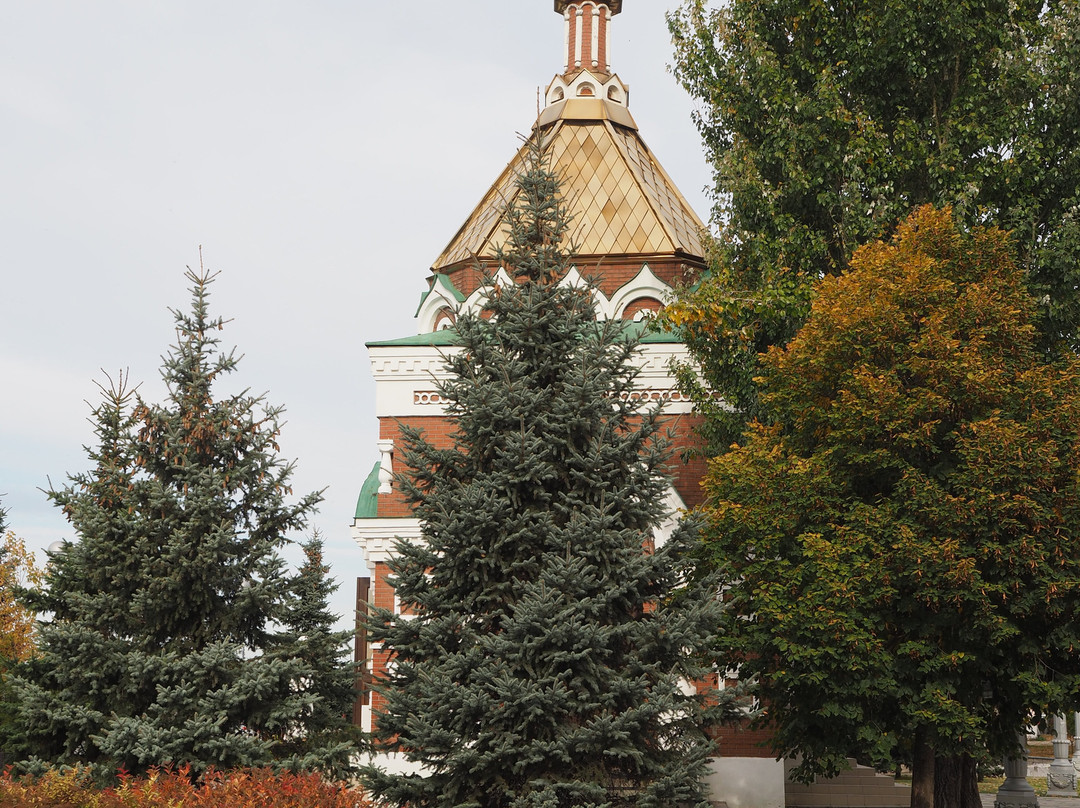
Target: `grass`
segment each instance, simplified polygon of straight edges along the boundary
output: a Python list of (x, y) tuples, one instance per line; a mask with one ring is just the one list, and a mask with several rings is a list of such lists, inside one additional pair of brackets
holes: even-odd
[[(998, 777), (985, 777), (978, 782), (978, 789), (980, 793), (987, 794), (996, 794), (998, 790), (1004, 781), (1004, 776)], [(1047, 785), (1045, 777), (1042, 776), (1038, 777), (1027, 777), (1029, 783), (1034, 789), (1038, 796), (1047, 796)], [(910, 773), (896, 779), (910, 786), (911, 780)]]
[[(987, 777), (978, 783), (980, 793), (991, 794), (995, 794), (1004, 781), (1005, 777), (997, 777), (995, 778)], [(1047, 792), (1046, 777), (1028, 777), (1027, 779), (1035, 791), (1038, 796), (1046, 796)]]

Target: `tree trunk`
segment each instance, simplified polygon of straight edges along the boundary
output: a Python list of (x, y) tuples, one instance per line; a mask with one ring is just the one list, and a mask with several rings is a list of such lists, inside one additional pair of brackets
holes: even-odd
[(951, 756), (949, 757), (936, 757), (934, 765), (934, 808), (981, 808), (981, 801), (978, 790), (975, 760), (968, 756)]
[(934, 808), (935, 786), (935, 754), (928, 742), (926, 730), (918, 730), (915, 735), (913, 746), (911, 808)]

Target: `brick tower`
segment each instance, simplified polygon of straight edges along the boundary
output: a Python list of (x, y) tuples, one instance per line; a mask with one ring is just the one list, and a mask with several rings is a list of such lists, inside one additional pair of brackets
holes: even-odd
[[(701, 222), (646, 145), (628, 108), (629, 89), (612, 68), (612, 19), (622, 11), (622, 0), (556, 0), (553, 7), (564, 19), (563, 69), (549, 84), (531, 138), (541, 138), (552, 167), (561, 176), (563, 197), (572, 218), (570, 241), (575, 246), (573, 266), (562, 282), (575, 284), (584, 276), (596, 281), (595, 305), (597, 318), (640, 322), (662, 307), (675, 283), (692, 283), (704, 266)], [(432, 382), (443, 373), (444, 353), (454, 348), (454, 323), (460, 311), (482, 311), (492, 275), (498, 283), (512, 283), (494, 257), (507, 235), (503, 214), (516, 193), (515, 180), (529, 146), (522, 146), (433, 264), (417, 312), (417, 335), (368, 345), (376, 388), (376, 410), (379, 421), (378, 459), (360, 493), (352, 529), (353, 537), (363, 549), (369, 570), (358, 591), (358, 608), (371, 604), (394, 610), (396, 603), (385, 565), (397, 537), (418, 539), (421, 529), (393, 481), (401, 423), (423, 429), (431, 442), (448, 446), (452, 427)], [(679, 450), (693, 442), (693, 414), (669, 372), (672, 360), (689, 360), (687, 348), (670, 336), (646, 334), (640, 354), (642, 369), (636, 394), (642, 401), (663, 402), (663, 412), (676, 443), (667, 505), (672, 517), (654, 538), (661, 544), (670, 533), (678, 510), (699, 503), (702, 464), (683, 460)], [(357, 657), (369, 676), (378, 676), (388, 662), (384, 651), (358, 636)], [(369, 731), (379, 711), (379, 696), (366, 690), (358, 703), (356, 721)], [(743, 742), (739, 754), (772, 766), (773, 779), (779, 778), (782, 805), (782, 766), (769, 758), (768, 751)]]

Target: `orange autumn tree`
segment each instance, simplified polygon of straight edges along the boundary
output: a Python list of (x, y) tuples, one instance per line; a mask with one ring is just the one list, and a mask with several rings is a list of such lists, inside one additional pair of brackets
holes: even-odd
[(913, 805), (976, 806), (975, 762), (981, 755), (1016, 753), (1018, 733), (1028, 721), (1074, 705), (1080, 683), (1080, 365), (1074, 355), (1049, 364), (1037, 347), (1036, 307), (1012, 258), (1008, 235), (998, 230), (959, 230), (949, 210), (915, 210), (890, 243), (874, 242), (857, 251), (844, 275), (819, 281), (808, 321), (788, 345), (765, 353), (759, 384), (764, 417), (750, 425), (741, 446), (712, 461), (707, 480), (705, 558), (731, 584), (720, 638), (730, 663), (758, 680), (779, 755), (801, 757), (800, 776), (837, 773), (854, 751), (868, 763), (907, 757), (914, 762)]
[(36, 628), (35, 615), (16, 600), (19, 587), (38, 586), (42, 582), (43, 571), (36, 566), (33, 553), (27, 550), (25, 542), (10, 531), (5, 531), (4, 514), (0, 509), (0, 633), (0, 770), (23, 750), (22, 730), (15, 718), (17, 712), (9, 682), (9, 672), (12, 666), (29, 658), (34, 653)]
[(8, 530), (0, 547), (0, 676), (4, 673), (10, 663), (27, 659), (32, 653), (34, 647), (35, 615), (16, 600), (16, 592), (19, 587), (38, 586), (42, 583), (43, 571), (35, 565), (34, 554), (27, 549), (24, 541)]

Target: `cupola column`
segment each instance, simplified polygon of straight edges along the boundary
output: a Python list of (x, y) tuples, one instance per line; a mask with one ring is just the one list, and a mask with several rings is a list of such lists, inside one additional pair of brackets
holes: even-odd
[(565, 30), (564, 45), (565, 49), (564, 72), (571, 73), (581, 69), (587, 69), (606, 74), (612, 73), (609, 50), (611, 38), (611, 17), (621, 11), (622, 0), (556, 0), (555, 7), (564, 17)]

